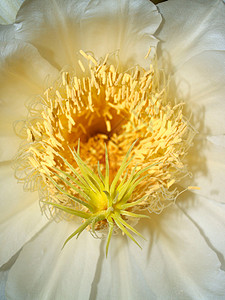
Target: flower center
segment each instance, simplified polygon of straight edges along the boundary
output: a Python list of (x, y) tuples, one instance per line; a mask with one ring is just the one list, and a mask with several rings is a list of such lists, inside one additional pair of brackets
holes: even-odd
[(157, 213), (175, 201), (179, 192), (176, 185), (181, 178), (187, 174), (184, 158), (195, 134), (193, 130), (183, 115), (183, 103), (175, 104), (174, 99), (169, 99), (168, 92), (168, 84), (163, 79), (163, 75), (151, 65), (148, 71), (137, 67), (125, 72), (120, 72), (118, 67), (108, 63), (108, 54), (104, 60), (96, 61), (94, 57), (80, 50), (81, 58), (78, 62), (80, 68), (80, 72), (62, 72), (60, 78), (40, 96), (35, 99), (28, 107), (29, 113), (28, 119), (22, 123), (17, 123), (16, 130), (25, 141), (21, 146), (17, 160), (16, 177), (23, 181), (28, 189), (38, 189), (41, 193), (41, 204), (43, 211), (49, 211), (52, 217), (78, 216), (87, 221), (74, 234), (79, 234), (84, 228), (89, 227), (94, 233), (96, 229), (109, 228), (108, 245), (114, 226), (118, 227), (133, 239), (127, 228), (137, 234), (135, 229), (129, 225), (129, 219), (144, 216), (134, 212), (142, 210)]

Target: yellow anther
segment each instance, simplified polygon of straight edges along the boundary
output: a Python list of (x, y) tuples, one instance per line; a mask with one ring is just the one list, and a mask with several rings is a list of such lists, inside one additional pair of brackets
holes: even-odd
[(85, 72), (85, 69), (81, 61), (82, 60), (78, 60), (79, 65), (82, 71)]

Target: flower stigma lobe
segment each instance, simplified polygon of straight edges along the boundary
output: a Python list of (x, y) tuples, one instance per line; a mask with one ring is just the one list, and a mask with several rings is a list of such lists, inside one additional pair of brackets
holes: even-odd
[(147, 71), (137, 67), (125, 72), (119, 71), (119, 67), (108, 63), (109, 54), (102, 60), (97, 61), (93, 56), (80, 50), (81, 57), (78, 61), (78, 65), (81, 72), (62, 72), (61, 77), (40, 96), (30, 103), (28, 119), (15, 125), (16, 132), (24, 139), (16, 161), (16, 177), (23, 182), (26, 190), (39, 190), (42, 210), (51, 217), (71, 219), (75, 216), (83, 219), (84, 223), (68, 238), (66, 242), (73, 236), (78, 235), (87, 227), (93, 234), (108, 228), (107, 252), (112, 233), (118, 228), (136, 242), (130, 232), (142, 236), (131, 226), (132, 220), (148, 216), (139, 212), (159, 213), (166, 207), (174, 202), (179, 193), (176, 185), (180, 179), (188, 174), (184, 159), (194, 135), (194, 131), (183, 115), (183, 104), (174, 102), (168, 95), (168, 84), (162, 80), (164, 76), (152, 64)]

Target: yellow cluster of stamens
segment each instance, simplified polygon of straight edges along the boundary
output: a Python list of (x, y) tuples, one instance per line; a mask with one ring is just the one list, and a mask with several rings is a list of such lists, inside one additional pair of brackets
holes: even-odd
[[(78, 182), (74, 178), (74, 170), (75, 176), (84, 176), (78, 163), (91, 167), (91, 174), (98, 173), (100, 177), (104, 178), (103, 173), (109, 180), (108, 187), (116, 177), (128, 152), (134, 158), (125, 166), (126, 174), (117, 179), (118, 186), (135, 176), (136, 172), (144, 170), (143, 176), (127, 199), (129, 204), (136, 204), (128, 206), (130, 214), (142, 209), (147, 209), (151, 212), (158, 213), (176, 199), (178, 192), (175, 186), (181, 177), (187, 174), (184, 159), (193, 137), (193, 130), (183, 115), (183, 105), (175, 103), (168, 95), (168, 86), (162, 82), (163, 75), (156, 71), (152, 65), (147, 71), (138, 67), (126, 72), (121, 72), (113, 65), (107, 64), (108, 54), (103, 61), (98, 61), (92, 56), (80, 50), (81, 58), (78, 62), (80, 68), (79, 72), (62, 72), (61, 78), (45, 91), (43, 95), (31, 103), (29, 107), (29, 118), (24, 122), (19, 134), (27, 140), (21, 146), (17, 161), (16, 177), (25, 182), (28, 189), (38, 189), (44, 192), (45, 201), (41, 203), (44, 211), (47, 207), (54, 217), (60, 210), (69, 214), (63, 207), (69, 209), (75, 209), (85, 214), (89, 208), (82, 202), (88, 203), (87, 199), (83, 199), (78, 187), (74, 188)], [(129, 213), (118, 222), (114, 218), (107, 222), (101, 218), (92, 224), (92, 231), (116, 224), (120, 228), (119, 223), (130, 217)], [(109, 207), (108, 198), (109, 188), (101, 187), (102, 199), (93, 213), (105, 212)], [(80, 142), (79, 154), (74, 154)], [(109, 197), (115, 198), (116, 186), (113, 194)], [(106, 160), (105, 146), (109, 153)], [(74, 197), (81, 200), (76, 202), (70, 197)], [(132, 148), (129, 147), (136, 141)]]

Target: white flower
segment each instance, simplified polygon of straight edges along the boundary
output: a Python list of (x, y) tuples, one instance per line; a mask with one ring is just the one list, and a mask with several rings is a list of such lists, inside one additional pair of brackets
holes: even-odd
[[(221, 0), (187, 1), (170, 0), (158, 5), (158, 9), (148, 0), (136, 1), (89, 1), (31, 0), (24, 3), (18, 13), (15, 24), (0, 28), (0, 98), (1, 102), (0, 119), (0, 174), (1, 182), (0, 245), (0, 260), (3, 270), (12, 265), (7, 277), (6, 294), (9, 299), (192, 299), (224, 299), (225, 291), (225, 240), (224, 235), (225, 223), (224, 190), (225, 162), (225, 123), (224, 119), (225, 103), (224, 65), (225, 47), (225, 5)], [(36, 95), (43, 97), (43, 91), (52, 84), (61, 69), (66, 70), (74, 64), (75, 55), (79, 50), (92, 51), (97, 58), (104, 57), (108, 53), (115, 53), (119, 49), (120, 68), (124, 71), (137, 65), (148, 69), (149, 60), (143, 59), (151, 46), (153, 55), (159, 39), (158, 54), (159, 64), (172, 78), (175, 90), (171, 89), (170, 96), (177, 96), (186, 102), (187, 109), (193, 113), (192, 122), (199, 132), (196, 136), (194, 146), (188, 153), (188, 166), (193, 175), (190, 184), (201, 188), (187, 191), (177, 199), (176, 203), (167, 208), (160, 214), (151, 214), (151, 220), (141, 220), (134, 228), (143, 234), (147, 241), (138, 240), (142, 246), (142, 251), (128, 238), (119, 234), (112, 237), (108, 258), (105, 258), (105, 241), (95, 239), (85, 230), (78, 239), (71, 239), (62, 251), (61, 248), (66, 238), (77, 228), (75, 222), (63, 221), (58, 223), (48, 220), (40, 211), (37, 192), (24, 192), (21, 184), (17, 184), (10, 163), (19, 146), (20, 140), (13, 132), (12, 123), (26, 118), (25, 102)], [(185, 179), (179, 183), (184, 190), (189, 183)], [(33, 128), (28, 126), (28, 135), (33, 139)], [(14, 264), (12, 258), (16, 253), (18, 257)]]

